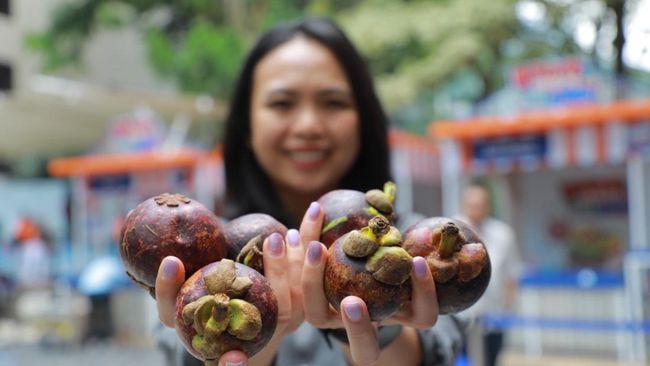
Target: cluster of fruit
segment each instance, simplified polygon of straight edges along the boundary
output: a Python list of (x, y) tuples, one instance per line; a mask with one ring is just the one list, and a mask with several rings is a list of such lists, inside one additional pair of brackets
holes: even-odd
[[(200, 359), (211, 360), (230, 350), (238, 349), (252, 356), (264, 347), (272, 337), (277, 321), (278, 305), (270, 285), (264, 276), (262, 246), (264, 240), (274, 232), (286, 236), (287, 228), (269, 215), (256, 213), (242, 216), (225, 224), (212, 212), (198, 202), (182, 195), (165, 193), (140, 203), (127, 216), (122, 232), (120, 255), (130, 278), (153, 295), (158, 268), (163, 258), (170, 255), (178, 257), (184, 264), (188, 278), (178, 294), (176, 305), (176, 329), (189, 352)], [(365, 193), (352, 190), (334, 190), (318, 199), (325, 216), (320, 241), (330, 249), (323, 280), (325, 295), (332, 306), (338, 310), (342, 300), (351, 294), (365, 300), (372, 320), (382, 320), (396, 313), (411, 297), (410, 275), (413, 256), (421, 256), (426, 259), (436, 284), (436, 293), (440, 314), (458, 312), (470, 306), (480, 298), (488, 284), (490, 276), (490, 260), (484, 244), (468, 226), (454, 219), (433, 217), (419, 221), (402, 233), (392, 225), (396, 217), (393, 207), (396, 189), (392, 182), (387, 182), (382, 190), (371, 190)]]

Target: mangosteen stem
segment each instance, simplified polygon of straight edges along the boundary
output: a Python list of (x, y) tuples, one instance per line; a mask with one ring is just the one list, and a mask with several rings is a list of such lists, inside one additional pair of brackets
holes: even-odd
[(445, 259), (451, 257), (457, 250), (457, 242), (460, 236), (459, 229), (453, 222), (449, 222), (444, 224), (441, 230), (441, 236), (438, 251), (440, 258)]
[(389, 199), (391, 203), (395, 202), (397, 187), (395, 183), (391, 181), (387, 181), (384, 185), (383, 187), (383, 191)]
[(390, 223), (384, 216), (378, 215), (369, 220), (368, 225), (376, 237), (380, 237), (387, 233), (390, 229)]

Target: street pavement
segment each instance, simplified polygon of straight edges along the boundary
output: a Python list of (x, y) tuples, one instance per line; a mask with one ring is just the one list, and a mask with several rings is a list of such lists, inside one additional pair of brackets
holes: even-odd
[(56, 347), (39, 345), (27, 346), (15, 346), (8, 348), (0, 348), (0, 366), (37, 366), (41, 365), (54, 366), (165, 366), (166, 362), (161, 352), (153, 347), (138, 347), (116, 343), (103, 342), (99, 343), (89, 343), (82, 346), (60, 346)]

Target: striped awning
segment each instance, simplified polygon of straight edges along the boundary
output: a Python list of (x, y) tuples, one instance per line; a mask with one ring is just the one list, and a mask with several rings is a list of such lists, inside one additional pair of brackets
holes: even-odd
[(467, 173), (480, 174), (495, 172), (527, 171), (548, 168), (554, 169), (572, 166), (590, 166), (600, 164), (615, 164), (624, 162), (630, 155), (650, 152), (650, 100), (636, 100), (596, 105), (583, 105), (551, 110), (531, 112), (509, 117), (481, 118), (457, 121), (440, 121), (431, 123), (429, 131), (440, 144), (444, 159), (458, 165), (461, 170)]

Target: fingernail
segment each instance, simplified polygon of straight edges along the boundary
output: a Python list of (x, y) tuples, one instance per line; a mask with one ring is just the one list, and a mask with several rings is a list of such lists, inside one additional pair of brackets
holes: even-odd
[(360, 304), (359, 304), (355, 302), (346, 302), (344, 303), (343, 304), (343, 309), (347, 316), (349, 320), (354, 321), (354, 322), (359, 321), (362, 317), (362, 310)]
[(309, 207), (307, 211), (307, 216), (310, 220), (314, 220), (317, 218), (320, 211), (320, 206), (318, 202), (312, 202)]
[(316, 241), (311, 241), (309, 244), (307, 252), (307, 259), (309, 264), (314, 265), (318, 264), (320, 261), (322, 249), (321, 243)]
[(166, 257), (167, 258), (163, 258), (162, 265), (162, 278), (166, 280), (171, 279), (175, 276), (177, 269), (177, 265), (175, 261), (171, 259)]
[(226, 362), (225, 366), (244, 366), (244, 362), (242, 361), (240, 362)]
[(290, 229), (287, 233), (287, 241), (289, 246), (294, 247), (294, 248), (299, 246), (300, 244), (300, 240), (299, 233), (298, 231), (294, 229)]
[(427, 268), (428, 264), (424, 258), (418, 256), (413, 258), (413, 266), (416, 277), (421, 279), (425, 277), (427, 273)]
[(268, 238), (268, 247), (270, 251), (270, 254), (275, 257), (280, 257), (283, 253), (283, 243), (282, 236), (278, 233), (272, 233)]

